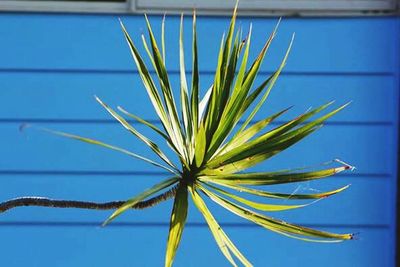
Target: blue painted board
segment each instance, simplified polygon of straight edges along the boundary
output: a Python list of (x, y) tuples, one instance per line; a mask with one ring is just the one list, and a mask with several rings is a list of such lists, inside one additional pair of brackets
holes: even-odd
[[(32, 119), (72, 120), (108, 120), (112, 120), (94, 100), (93, 96), (97, 95), (112, 106), (120, 105), (135, 114), (153, 120), (157, 118), (138, 73), (107, 73), (33, 73), (0, 72), (0, 80), (1, 86), (0, 95), (3, 105), (0, 106), (0, 120), (18, 120), (22, 122)], [(261, 119), (284, 108), (294, 105), (292, 110), (280, 120), (293, 118), (310, 107), (315, 107), (333, 100), (337, 101), (336, 106), (353, 101), (348, 108), (331, 118), (329, 122), (391, 123), (394, 119), (396, 106), (396, 79), (392, 76), (364, 76), (352, 75), (346, 76), (332, 75), (287, 75), (283, 74), (279, 79), (263, 108), (257, 114), (255, 120)], [(208, 89), (213, 79), (213, 74), (201, 73), (201, 89), (203, 93)], [(175, 95), (179, 100), (179, 74), (173, 73), (170, 77), (174, 90)], [(260, 84), (260, 79), (265, 78), (267, 74), (261, 74), (255, 85)]]
[[(117, 16), (73, 15), (45, 15), (25, 14), (0, 14), (0, 32), (2, 39), (0, 46), (1, 69), (88, 69), (125, 70), (134, 68), (118, 24)], [(398, 23), (395, 18), (367, 19), (340, 19), (336, 18), (326, 19), (309, 19), (305, 20), (293, 18), (283, 19), (279, 34), (267, 58), (268, 63), (263, 66), (263, 70), (273, 70), (282, 58), (292, 33), (296, 32), (296, 41), (286, 70), (301, 72), (365, 72), (392, 73), (396, 72), (396, 55), (398, 39), (397, 29)], [(224, 30), (228, 27), (229, 19), (220, 17), (202, 17), (198, 18), (200, 56), (200, 69), (211, 71), (215, 68), (220, 39)], [(278, 19), (244, 18), (237, 23), (243, 25), (246, 33), (249, 22), (253, 23), (253, 58), (257, 54)], [(179, 17), (175, 16), (167, 19), (166, 33), (168, 48), (167, 60), (169, 68), (177, 70), (178, 56), (178, 29)], [(136, 41), (140, 43), (140, 35), (145, 29), (145, 22), (142, 16), (121, 16)], [(155, 34), (159, 35), (161, 17), (151, 17)], [(190, 46), (190, 22), (186, 23), (188, 48)]]
[[(91, 226), (83, 227), (46, 227), (0, 227), (0, 233), (6, 245), (2, 245), (2, 263), (6, 266), (29, 266), (36, 267), (56, 265), (60, 267), (80, 266), (162, 266), (164, 261), (166, 239), (168, 230), (167, 226), (159, 227), (148, 226), (138, 227), (109, 227), (103, 228)], [(378, 248), (387, 248), (390, 244), (391, 235), (389, 229), (381, 228), (367, 228), (363, 231), (364, 235), (358, 240), (337, 244), (319, 244), (302, 242), (277, 235), (258, 227), (223, 227), (232, 240), (252, 262), (256, 266), (272, 266), (276, 267), (287, 266), (318, 266), (322, 264), (329, 267), (340, 266), (346, 267), (381, 266), (392, 266), (393, 251)], [(188, 226), (184, 232), (181, 247), (176, 256), (175, 266), (229, 266), (206, 227)], [(343, 228), (326, 228), (332, 231), (343, 231)]]

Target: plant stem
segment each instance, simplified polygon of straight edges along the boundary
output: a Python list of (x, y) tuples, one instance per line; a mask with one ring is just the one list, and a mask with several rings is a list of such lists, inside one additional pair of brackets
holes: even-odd
[[(0, 214), (14, 208), (18, 207), (27, 206), (39, 206), (43, 207), (66, 208), (76, 208), (85, 209), (104, 210), (117, 209), (127, 201), (115, 201), (100, 203), (83, 201), (67, 200), (60, 200), (41, 197), (21, 197), (2, 202), (0, 204)], [(131, 209), (143, 209), (147, 208), (152, 207), (163, 201), (167, 200), (174, 197), (176, 193), (177, 186), (175, 186), (163, 193), (147, 200), (136, 203)]]

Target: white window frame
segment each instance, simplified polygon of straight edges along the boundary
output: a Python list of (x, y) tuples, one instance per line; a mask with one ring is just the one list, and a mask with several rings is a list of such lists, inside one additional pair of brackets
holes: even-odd
[[(66, 12), (89, 13), (151, 13), (162, 14), (166, 12), (169, 14), (175, 14), (196, 9), (197, 13), (208, 15), (227, 15), (231, 13), (237, 0), (127, 0), (123, 3), (109, 2), (91, 2), (88, 0), (80, 2), (74, 1), (58, 1), (12, 0), (0, 0), (0, 11), (39, 12)], [(240, 15), (265, 16), (271, 16), (290, 15), (294, 16), (321, 15), (378, 15), (399, 14), (400, 0), (268, 0), (242, 0), (239, 4)]]
[[(400, 0), (307, 0), (241, 0), (239, 4), (240, 15), (257, 15), (266, 16), (271, 15), (273, 16), (280, 15), (355, 15), (353, 14), (364, 15), (397, 14)], [(199, 13), (214, 14), (230, 14), (237, 0), (131, 0), (131, 10), (149, 13), (170, 11), (174, 12), (187, 10), (190, 11), (194, 9)]]
[(30, 12), (61, 12), (94, 13), (130, 13), (132, 5), (129, 0), (124, 3), (112, 2), (90, 2), (90, 0), (80, 2), (74, 1), (42, 1), (28, 0), (30, 1), (23, 0), (19, 1), (7, 0), (0, 0), (0, 11), (7, 11)]

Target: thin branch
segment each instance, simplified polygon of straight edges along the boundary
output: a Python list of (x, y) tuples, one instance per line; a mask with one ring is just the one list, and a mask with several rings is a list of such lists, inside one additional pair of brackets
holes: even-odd
[[(41, 197), (22, 197), (13, 199), (0, 203), (0, 214), (14, 208), (18, 207), (27, 206), (39, 206), (43, 207), (66, 208), (76, 208), (85, 209), (104, 210), (117, 209), (127, 201), (116, 201), (101, 203), (81, 201), (67, 200), (60, 200)], [(176, 195), (177, 185), (169, 190), (161, 194), (147, 200), (139, 202), (132, 207), (132, 209), (143, 209), (147, 208), (152, 207), (163, 201), (167, 200), (174, 197)]]

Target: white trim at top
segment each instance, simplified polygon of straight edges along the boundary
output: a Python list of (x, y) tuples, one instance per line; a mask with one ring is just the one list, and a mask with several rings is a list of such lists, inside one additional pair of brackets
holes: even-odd
[[(387, 11), (396, 10), (399, 0), (243, 0), (239, 2), (239, 8), (241, 12), (253, 12), (257, 13), (264, 12), (288, 12), (292, 11), (315, 12), (348, 12)], [(222, 1), (210, 0), (133, 0), (135, 10), (152, 10), (156, 9), (171, 10), (193, 10), (191, 9), (210, 11), (231, 11), (236, 3), (236, 0), (226, 0)]]
[(69, 1), (39, 1), (31, 0), (27, 1), (21, 0), (0, 0), (0, 11), (11, 11), (34, 12), (63, 12), (102, 13), (126, 13), (130, 11), (130, 6), (129, 1), (119, 3), (117, 2), (99, 2)]
[[(221, 1), (215, 0), (127, 0), (123, 3), (113, 2), (97, 2), (88, 0), (78, 1), (65, 1), (15, 0), (0, 0), (0, 11), (37, 12), (65, 12), (88, 13), (153, 13), (160, 14), (167, 12), (170, 14), (178, 14), (184, 11), (191, 11), (195, 8), (198, 14), (213, 15), (230, 15), (235, 4), (237, 0), (225, 0)], [(290, 15), (380, 15), (397, 13), (400, 0), (241, 0), (239, 4), (240, 15), (267, 16)]]

